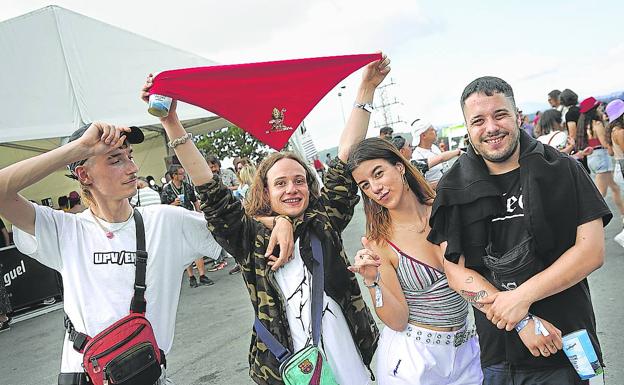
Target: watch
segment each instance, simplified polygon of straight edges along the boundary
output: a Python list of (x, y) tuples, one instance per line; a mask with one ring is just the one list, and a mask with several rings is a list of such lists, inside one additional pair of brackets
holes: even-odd
[(372, 104), (370, 103), (356, 103), (355, 102), (354, 107), (362, 109), (370, 113), (374, 112), (374, 108)]

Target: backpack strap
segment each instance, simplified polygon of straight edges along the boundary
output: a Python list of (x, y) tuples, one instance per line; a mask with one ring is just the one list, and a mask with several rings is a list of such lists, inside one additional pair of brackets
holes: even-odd
[[(312, 339), (314, 346), (318, 346), (320, 340), (322, 324), (322, 312), (324, 285), (323, 250), (321, 242), (315, 232), (311, 229), (310, 236), (313, 257), (312, 300), (311, 304), (312, 320)], [(293, 355), (292, 353), (276, 339), (274, 335), (265, 327), (256, 315), (254, 322), (254, 328), (257, 335), (281, 364)]]
[[(134, 216), (136, 232), (136, 249), (137, 247), (135, 262), (135, 274), (134, 293), (130, 307), (130, 312), (143, 314), (146, 310), (146, 301), (144, 296), (146, 289), (146, 268), (148, 255), (146, 251), (145, 232), (143, 218), (137, 209), (134, 209), (133, 217)], [(64, 325), (69, 335), (69, 339), (73, 344), (73, 348), (78, 352), (83, 353), (84, 348), (91, 338), (87, 335), (76, 331), (69, 317), (65, 313), (64, 321)]]
[(324, 284), (324, 279), (323, 252), (321, 243), (316, 233), (312, 232), (311, 231), (310, 236), (314, 262), (313, 268), (312, 297), (311, 309), (312, 313), (312, 337), (314, 346), (318, 346), (320, 339), (322, 327), (322, 320)]
[(258, 337), (267, 347), (272, 354), (273, 354), (280, 364), (287, 360), (292, 354), (288, 349), (279, 342), (269, 330), (265, 327), (256, 315), (254, 322), (254, 328)]
[(146, 290), (146, 268), (148, 255), (146, 251), (145, 232), (143, 218), (137, 209), (134, 209), (134, 216), (136, 232), (136, 255), (135, 262), (136, 268), (135, 272), (134, 295), (131, 302), (130, 311), (134, 313), (145, 313), (146, 309), (146, 303), (144, 295)]

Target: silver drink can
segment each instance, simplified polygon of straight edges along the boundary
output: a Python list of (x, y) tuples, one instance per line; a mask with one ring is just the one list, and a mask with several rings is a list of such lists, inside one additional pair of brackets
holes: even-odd
[(172, 98), (166, 96), (155, 94), (150, 94), (149, 99), (148, 112), (153, 115), (162, 118), (167, 116), (172, 102)]

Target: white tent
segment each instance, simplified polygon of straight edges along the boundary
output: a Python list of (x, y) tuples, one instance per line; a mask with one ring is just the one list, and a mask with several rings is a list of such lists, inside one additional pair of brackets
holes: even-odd
[[(34, 139), (68, 136), (71, 132), (86, 122), (101, 120), (141, 126), (153, 124), (158, 121), (146, 113), (146, 107), (138, 98), (139, 91), (147, 74), (168, 69), (214, 65), (210, 60), (160, 43), (57, 6), (49, 6), (0, 23), (0, 101), (0, 143)], [(187, 106), (180, 111), (180, 115), (190, 119), (210, 116), (207, 112), (198, 108)]]
[[(144, 144), (137, 146), (135, 159), (143, 169), (141, 175), (152, 174), (157, 177), (163, 173), (166, 153), (164, 136), (156, 118), (148, 114), (146, 106), (139, 98), (140, 88), (147, 74), (169, 69), (214, 65), (212, 61), (121, 29), (57, 6), (49, 6), (0, 23), (0, 168), (59, 146), (63, 139), (85, 123), (97, 120), (126, 125), (136, 125), (150, 131)], [(205, 132), (228, 125), (225, 121), (202, 109), (182, 104), (178, 111), (186, 127), (195, 132)], [(64, 172), (60, 171), (24, 192), (28, 198), (37, 200), (62, 195), (77, 187), (62, 176)]]

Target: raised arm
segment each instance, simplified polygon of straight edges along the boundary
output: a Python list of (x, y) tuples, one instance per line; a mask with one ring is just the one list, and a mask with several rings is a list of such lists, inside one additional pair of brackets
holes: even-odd
[[(354, 106), (345, 127), (341, 135), (339, 143), (338, 156), (343, 162), (347, 162), (350, 150), (352, 146), (362, 141), (366, 136), (367, 131), (370, 119), (370, 113), (363, 108), (359, 108)], [(384, 55), (381, 60), (378, 60), (369, 64), (365, 67), (361, 82), (358, 91), (355, 104), (363, 105), (367, 104), (372, 105), (375, 91), (376, 89), (390, 71), (390, 59)]]
[[(187, 134), (178, 117), (176, 111), (177, 102), (173, 100), (168, 116), (160, 119), (168, 137), (174, 146), (174, 150), (181, 164), (191, 178), (200, 195), (201, 208), (208, 223), (208, 229), (212, 234), (217, 242), (236, 259), (238, 263), (245, 264), (247, 258), (253, 254), (252, 250), (255, 240), (259, 223), (246, 215), (239, 200), (232, 196), (232, 192), (220, 183), (213, 179), (213, 174), (204, 158), (190, 138), (185, 139)], [(147, 102), (149, 95), (149, 90), (152, 85), (153, 77), (150, 73), (142, 89), (141, 98)]]
[(35, 210), (31, 203), (19, 194), (21, 190), (38, 182), (55, 171), (64, 167), (70, 163), (88, 158), (93, 156), (107, 153), (121, 146), (126, 138), (121, 136), (122, 131), (131, 131), (126, 127), (118, 127), (106, 123), (94, 122), (89, 128), (79, 139), (41, 155), (18, 162), (0, 170), (0, 214), (20, 229), (35, 236)]
[(456, 150), (451, 150), (443, 152), (440, 154), (432, 157), (427, 160), (429, 168), (433, 168), (434, 167), (440, 163), (445, 162), (456, 157), (460, 156), (462, 152), (460, 149), (454, 149)]
[[(175, 141), (179, 139), (181, 143), (175, 146), (174, 150), (181, 164), (193, 181), (196, 186), (202, 185), (210, 182), (213, 178), (213, 174), (205, 160), (197, 148), (192, 140), (182, 140), (187, 134), (178, 117), (176, 109), (177, 105), (177, 101), (173, 100), (168, 115), (160, 120), (166, 132), (167, 136), (171, 142)], [(153, 82), (153, 75), (149, 74), (147, 79), (142, 89), (141, 98), (148, 103), (149, 95), (149, 91)]]
[[(321, 197), (320, 201), (327, 211), (333, 227), (340, 232), (344, 230), (352, 218), (354, 207), (358, 202), (357, 187), (351, 175), (346, 168), (346, 164), (351, 148), (365, 138), (370, 118), (370, 113), (364, 109), (354, 106), (340, 138), (337, 160), (331, 164), (324, 177), (324, 185), (321, 191)], [(390, 70), (389, 64), (390, 60), (385, 56), (380, 60), (370, 63), (365, 67), (355, 104), (372, 104), (375, 89), (383, 80)]]

